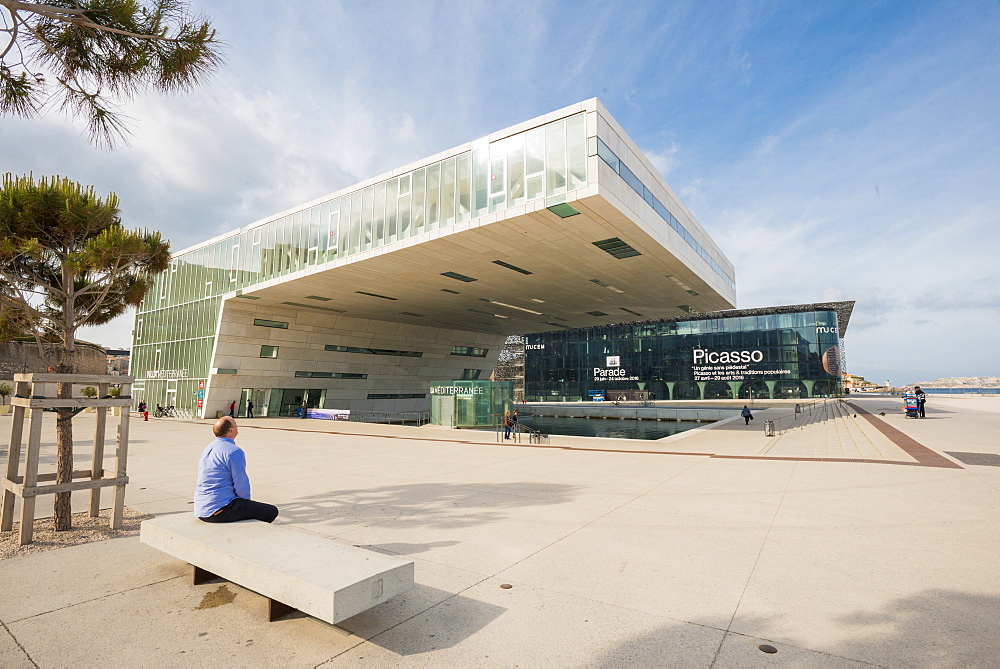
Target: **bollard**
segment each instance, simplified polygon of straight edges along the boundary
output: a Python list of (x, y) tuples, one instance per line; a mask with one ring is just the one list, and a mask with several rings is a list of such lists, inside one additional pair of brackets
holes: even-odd
[(775, 436), (775, 425), (773, 420), (765, 420), (763, 424), (764, 426), (764, 437), (771, 437)]

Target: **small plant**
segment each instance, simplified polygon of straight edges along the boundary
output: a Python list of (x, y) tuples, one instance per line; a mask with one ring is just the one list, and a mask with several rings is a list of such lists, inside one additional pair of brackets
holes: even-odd
[(13, 388), (9, 385), (5, 383), (0, 384), (0, 397), (1, 403), (5, 404), (8, 396), (13, 392)]
[(109, 390), (109, 396), (115, 398), (120, 397), (122, 391), (121, 387), (111, 387)]
[(91, 399), (97, 396), (99, 392), (95, 388), (91, 386), (87, 386), (81, 390), (81, 394), (86, 397)]

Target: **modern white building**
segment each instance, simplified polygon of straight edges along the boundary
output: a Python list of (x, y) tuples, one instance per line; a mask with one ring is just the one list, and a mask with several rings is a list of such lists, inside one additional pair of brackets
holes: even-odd
[(312, 407), (391, 412), (427, 410), (431, 381), (489, 378), (507, 336), (734, 308), (736, 299), (734, 267), (597, 98), (519, 124), (296, 207), (177, 253), (137, 312), (131, 366), (136, 379), (136, 401), (176, 406), (209, 417), (239, 401), (241, 416), (252, 399), (256, 416), (286, 414), (305, 401)]

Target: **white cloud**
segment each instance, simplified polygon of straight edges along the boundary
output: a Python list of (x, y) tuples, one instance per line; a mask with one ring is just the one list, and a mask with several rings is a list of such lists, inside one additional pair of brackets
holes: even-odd
[(642, 151), (652, 164), (665, 179), (679, 162), (679, 147), (675, 141), (670, 146), (661, 151), (647, 150)]

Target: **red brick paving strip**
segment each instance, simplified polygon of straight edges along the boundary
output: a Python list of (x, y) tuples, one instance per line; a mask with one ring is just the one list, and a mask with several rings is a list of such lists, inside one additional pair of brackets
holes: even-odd
[(861, 415), (892, 442), (917, 461), (919, 465), (932, 467), (965, 469), (963, 467), (918, 442), (859, 406), (849, 402), (844, 402), (857, 413)]

